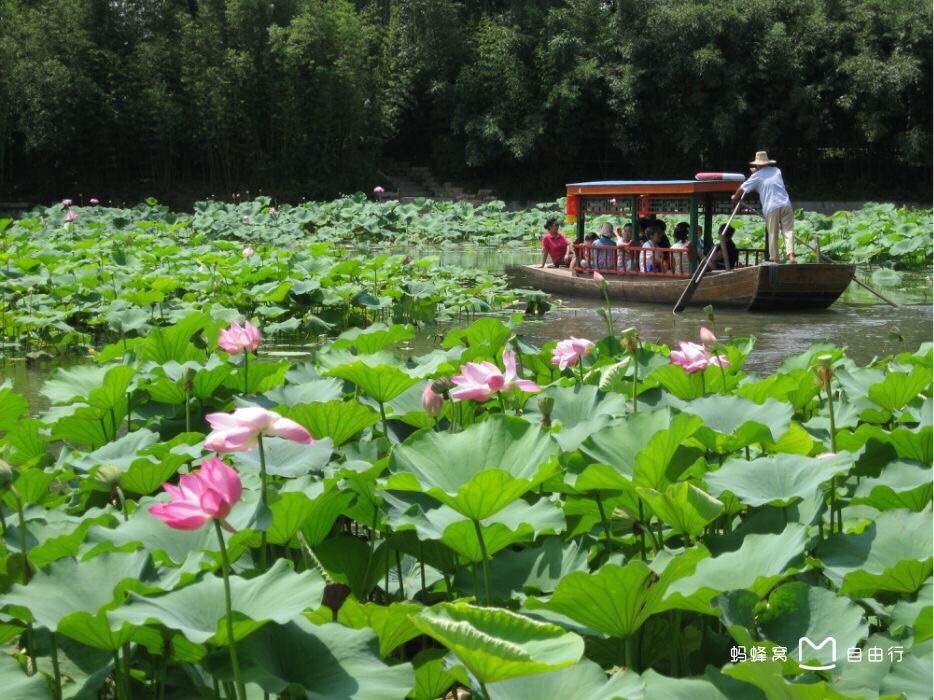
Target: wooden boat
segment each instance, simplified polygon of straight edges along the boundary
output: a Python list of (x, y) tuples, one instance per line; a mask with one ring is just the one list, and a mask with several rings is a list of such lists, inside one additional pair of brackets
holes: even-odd
[[(576, 228), (575, 258), (571, 269), (527, 265), (514, 267), (508, 272), (515, 283), (560, 295), (603, 298), (603, 292), (594, 280), (593, 269), (600, 268), (610, 300), (624, 303), (654, 303), (675, 305), (699, 263), (698, 249), (712, 250), (713, 215), (734, 213), (734, 204), (730, 198), (738, 186), (737, 176), (712, 177), (701, 173), (695, 180), (657, 181), (607, 181), (572, 183), (567, 186), (566, 222)], [(710, 270), (703, 277), (690, 298), (690, 305), (744, 309), (752, 311), (785, 311), (828, 308), (845, 290), (856, 273), (854, 265), (821, 263), (819, 255), (816, 263), (780, 264), (766, 260), (765, 250), (742, 249), (738, 266), (732, 269)], [(585, 228), (596, 229), (598, 224), (608, 221), (616, 225), (632, 222), (634, 231), (638, 231), (640, 221), (656, 219), (659, 215), (688, 216), (691, 237), (686, 249), (655, 248), (655, 252), (665, 257), (672, 272), (639, 272), (642, 249), (638, 247), (616, 249), (584, 243)], [(745, 202), (735, 213), (761, 216), (757, 207)], [(698, 237), (699, 231), (704, 233), (703, 244)]]
[[(818, 263), (789, 265), (764, 263), (728, 270), (716, 270), (706, 273), (689, 302), (690, 307), (712, 305), (716, 308), (733, 308), (754, 311), (778, 311), (827, 308), (840, 296), (853, 278), (854, 270), (852, 265)], [(621, 303), (658, 303), (674, 306), (691, 276), (660, 273), (627, 273), (601, 270), (610, 300)], [(593, 271), (523, 265), (513, 268), (509, 274), (516, 284), (535, 288), (561, 296), (603, 299), (603, 293), (593, 277)]]

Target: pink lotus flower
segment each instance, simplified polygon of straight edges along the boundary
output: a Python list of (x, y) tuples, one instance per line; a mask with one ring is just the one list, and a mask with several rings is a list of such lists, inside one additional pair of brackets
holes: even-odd
[(456, 399), (473, 399), (479, 401), (486, 401), (496, 393), (502, 391), (509, 392), (514, 386), (521, 391), (533, 393), (543, 390), (534, 381), (517, 378), (516, 370), (515, 353), (505, 348), (502, 357), (505, 371), (501, 371), (497, 366), (487, 361), (475, 362), (469, 362), (461, 366), (462, 374), (451, 378), (452, 383), (463, 388), (453, 392), (451, 396)]
[(670, 356), (673, 363), (682, 367), (688, 373), (703, 371), (709, 365), (716, 365), (724, 368), (730, 366), (726, 355), (713, 355), (705, 349), (703, 345), (687, 342), (679, 341), (681, 351), (672, 351)]
[(270, 206), (268, 209), (268, 213), (276, 213), (277, 209), (275, 206)]
[(77, 213), (73, 211), (69, 211), (66, 215), (65, 220), (67, 222), (72, 222), (76, 220), (79, 216), (78, 213)]
[(234, 320), (229, 328), (221, 330), (218, 342), (218, 346), (230, 355), (236, 355), (245, 350), (247, 350), (255, 352), (261, 340), (260, 331), (247, 320), (242, 327)]
[(564, 371), (567, 367), (576, 365), (581, 357), (596, 345), (592, 341), (585, 339), (580, 339), (572, 336), (567, 339), (560, 341), (552, 351), (552, 355), (551, 364), (557, 364), (560, 370)]
[(214, 413), (206, 415), (206, 419), (213, 429), (204, 442), (205, 449), (220, 453), (248, 451), (258, 444), (260, 436), (272, 436), (281, 437), (297, 443), (306, 444), (314, 444), (314, 439), (306, 429), (296, 422), (260, 407), (243, 407), (235, 410), (231, 413)]
[(98, 198), (90, 198), (89, 200), (89, 204), (93, 205), (97, 205), (100, 203)]
[(243, 224), (244, 223), (248, 223), (250, 219), (249, 215), (244, 215), (241, 220)]
[(200, 470), (180, 477), (178, 487), (166, 482), (162, 487), (173, 499), (167, 503), (158, 503), (149, 508), (150, 513), (163, 520), (171, 527), (182, 530), (197, 530), (213, 518), (218, 519), (225, 528), (232, 531), (225, 519), (242, 494), (242, 484), (238, 473), (216, 456), (203, 462)]
[(243, 249), (242, 254), (243, 257), (249, 257), (253, 256), (255, 252), (253, 248), (254, 247), (248, 246), (247, 247)]
[(68, 207), (72, 206), (73, 202), (73, 200), (69, 198), (67, 198), (62, 200), (61, 205), (64, 207)]
[(385, 192), (384, 188), (381, 186), (377, 186), (373, 188), (373, 192), (377, 194), (381, 194)]
[(437, 417), (442, 413), (444, 406), (444, 397), (433, 390), (433, 382), (429, 382), (422, 394), (422, 405), (426, 413), (430, 417)]

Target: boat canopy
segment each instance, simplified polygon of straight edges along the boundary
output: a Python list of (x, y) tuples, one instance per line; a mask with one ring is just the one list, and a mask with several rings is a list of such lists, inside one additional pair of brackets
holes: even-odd
[[(709, 250), (711, 243), (714, 214), (730, 214), (736, 204), (729, 199), (743, 180), (742, 175), (722, 174), (700, 174), (693, 180), (609, 180), (567, 183), (566, 223), (576, 225), (576, 243), (583, 243), (587, 226), (594, 230), (604, 220), (619, 226), (625, 221), (633, 223), (633, 232), (638, 232), (640, 219), (653, 219), (660, 215), (687, 216), (690, 228), (690, 238), (694, 249), (698, 249), (698, 230), (703, 225), (704, 247)], [(759, 210), (744, 200), (744, 206), (740, 208), (739, 215), (758, 214)]]

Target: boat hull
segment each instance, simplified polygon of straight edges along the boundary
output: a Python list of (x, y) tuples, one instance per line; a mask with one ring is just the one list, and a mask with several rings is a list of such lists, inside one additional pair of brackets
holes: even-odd
[[(786, 311), (827, 308), (842, 294), (854, 276), (855, 266), (844, 264), (811, 263), (792, 265), (766, 264), (739, 268), (729, 271), (710, 271), (702, 279), (689, 302), (692, 307), (712, 305), (716, 308), (733, 308), (754, 311)], [(624, 273), (606, 272), (604, 276), (611, 301), (622, 303), (654, 303), (674, 306), (691, 278), (660, 274)], [(514, 283), (539, 289), (557, 295), (587, 298), (603, 298), (591, 272), (579, 272), (563, 268), (541, 268), (536, 265), (515, 266), (509, 271)]]

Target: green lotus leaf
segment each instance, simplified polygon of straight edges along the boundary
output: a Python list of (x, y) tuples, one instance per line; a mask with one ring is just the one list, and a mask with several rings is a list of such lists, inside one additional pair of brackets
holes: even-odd
[(795, 412), (799, 412), (806, 406), (811, 403), (820, 390), (814, 379), (813, 370), (797, 368), (787, 373), (778, 373), (754, 382), (748, 382), (737, 387), (736, 395), (762, 405), (769, 399), (789, 403)]
[(633, 480), (648, 488), (659, 488), (677, 479), (689, 465), (700, 455), (700, 451), (682, 444), (702, 426), (700, 419), (684, 414), (673, 414), (669, 408), (653, 411), (643, 411), (628, 415), (624, 423), (603, 428), (581, 444), (580, 451), (592, 463), (611, 466), (618, 475), (601, 468), (591, 471), (585, 470), (575, 479), (569, 473), (567, 480), (579, 491), (602, 489), (626, 489)]
[(343, 382), (338, 378), (321, 379), (309, 363), (292, 367), (285, 374), (286, 379), (291, 384), (271, 388), (265, 395), (270, 401), (281, 406), (293, 406), (320, 401), (339, 401), (343, 396)]
[(413, 616), (413, 622), (421, 631), (439, 642), (453, 652), (481, 683), (491, 683), (558, 669), (573, 665), (581, 659), (584, 651), (584, 640), (554, 624), (542, 622), (502, 609), (481, 608), (461, 603), (455, 604), (442, 603)]
[(558, 446), (545, 430), (514, 417), (495, 415), (482, 423), (471, 426), (459, 433), (440, 433), (427, 430), (419, 431), (394, 449), (388, 464), (391, 475), (385, 484), (388, 489), (424, 492), (471, 519), (481, 521), (496, 513), (551, 476), (557, 469)]
[(790, 428), (793, 411), (792, 407), (785, 403), (770, 399), (760, 404), (735, 396), (709, 395), (691, 402), (685, 407), (684, 411), (702, 418), (705, 428), (698, 433), (698, 438), (703, 439), (708, 448), (723, 454), (731, 452), (751, 444), (772, 442)]
[[(489, 518), (480, 521), (487, 555), (492, 557), (495, 553), (513, 544), (534, 540), (540, 533), (561, 531), (564, 526), (564, 516), (561, 510), (548, 500), (540, 500), (531, 506), (522, 499), (509, 504)], [(390, 524), (395, 530), (403, 529), (407, 526), (414, 526), (421, 540), (439, 540), (470, 562), (478, 562), (484, 559), (473, 522), (464, 515), (448, 506), (435, 504), (414, 505), (406, 514), (390, 514)], [(391, 496), (387, 494), (387, 502), (393, 502)]]
[(500, 352), (512, 331), (512, 326), (499, 319), (486, 317), (478, 319), (466, 329), (457, 329), (449, 332), (442, 342), (442, 347), (446, 349), (452, 348), (458, 345), (463, 345), (469, 348), (483, 348), (487, 356), (496, 355)]
[(423, 608), (416, 603), (392, 603), (387, 606), (370, 603), (362, 604), (351, 598), (344, 602), (339, 611), (338, 622), (356, 629), (364, 629), (369, 628), (376, 632), (379, 642), (379, 656), (385, 658), (401, 645), (420, 635), (411, 618)]
[(932, 490), (931, 469), (906, 460), (896, 460), (886, 465), (880, 478), (863, 479), (857, 486), (850, 503), (854, 505), (864, 504), (872, 506), (880, 510), (890, 510), (905, 508), (917, 512), (923, 511), (932, 500)]
[[(341, 489), (329, 489), (320, 494), (315, 496), (311, 502), (310, 515), (305, 520), (301, 530), (306, 543), (310, 546), (315, 547), (325, 540), (330, 534), (336, 520), (353, 500), (355, 495), (352, 491)], [(316, 482), (305, 494), (310, 495), (316, 492), (320, 482)], [(290, 490), (291, 484), (283, 488), (283, 492)], [(297, 484), (300, 480), (294, 480)]]
[(779, 581), (804, 567), (804, 553), (809, 537), (804, 526), (796, 523), (790, 523), (781, 534), (747, 534), (738, 549), (699, 561), (693, 574), (674, 581), (667, 590), (661, 608), (693, 610), (702, 614), (712, 614), (711, 602), (714, 597), (722, 592), (740, 589), (747, 589), (762, 597)]
[(891, 613), (890, 631), (899, 634), (907, 628), (913, 643), (916, 645), (932, 638), (932, 627), (934, 603), (934, 582), (928, 580), (919, 591), (915, 601), (901, 600), (893, 606)]
[(538, 700), (567, 700), (571, 698), (588, 698), (592, 699), (615, 698), (626, 698), (630, 700), (639, 700), (643, 697), (644, 683), (638, 674), (630, 670), (620, 670), (608, 677), (599, 665), (587, 659), (583, 659), (575, 665), (562, 669), (491, 684), (488, 688), (490, 700), (527, 700), (531, 698)]
[(412, 664), (415, 670), (415, 688), (409, 696), (413, 700), (435, 700), (443, 695), (456, 681), (465, 687), (469, 687), (469, 679), (463, 666), (448, 663), (449, 653), (446, 649), (429, 648), (421, 651), (413, 657)]
[(542, 608), (565, 615), (597, 631), (610, 636), (623, 638), (634, 634), (655, 611), (654, 607), (664, 591), (663, 587), (656, 587), (658, 577), (643, 561), (631, 561), (624, 566), (607, 564), (593, 574), (581, 571), (573, 572), (563, 578), (548, 601), (542, 602), (530, 597), (525, 604), (530, 611)]
[(358, 328), (351, 329), (340, 334), (331, 344), (331, 348), (338, 349), (355, 348), (360, 356), (374, 353), (384, 349), (398, 342), (415, 338), (414, 328), (410, 325), (394, 325), (388, 328), (385, 324), (377, 323), (364, 329)]
[[(118, 467), (122, 473), (127, 471), (134, 462), (141, 460), (139, 453), (159, 441), (159, 435), (147, 429), (141, 429), (126, 434), (96, 450), (83, 455), (71, 450), (64, 450), (58, 461), (59, 465), (66, 465), (77, 472), (89, 472), (105, 464), (109, 464)], [(154, 459), (144, 457), (142, 460), (152, 463)]]
[[(329, 463), (333, 450), (333, 442), (328, 438), (319, 439), (313, 444), (296, 443), (283, 438), (266, 436), (262, 440), (267, 474), (285, 477), (299, 477), (324, 468)], [(232, 453), (233, 460), (238, 466), (252, 468), (259, 471), (261, 466), (259, 449), (243, 452)]]
[[(221, 576), (207, 575), (198, 581), (160, 595), (144, 597), (131, 592), (129, 598), (123, 606), (107, 613), (112, 624), (127, 622), (136, 625), (157, 624), (180, 632), (191, 642), (224, 645), (228, 643), (226, 627), (222, 622), (225, 617), (224, 586)], [(325, 583), (315, 571), (293, 573), (285, 559), (279, 559), (266, 572), (250, 580), (235, 576), (230, 579), (235, 639), (243, 639), (269, 621), (285, 624), (300, 615), (306, 608), (317, 608), (321, 604)]]
[[(145, 342), (138, 347), (139, 359), (144, 362), (151, 361), (157, 364), (163, 364), (173, 360), (182, 363), (191, 360), (203, 361), (205, 353), (194, 345), (192, 338), (200, 338), (206, 329), (214, 329), (216, 324), (207, 314), (200, 312), (188, 314), (170, 327), (153, 329), (147, 336)], [(210, 333), (216, 339), (217, 330)]]
[[(877, 425), (862, 424), (854, 432), (840, 431), (837, 436), (837, 446), (839, 450), (845, 450), (856, 453), (864, 446), (868, 448), (874, 443), (880, 444), (891, 451), (890, 459), (899, 458), (916, 461), (925, 465), (934, 464), (934, 428), (926, 426), (914, 430), (900, 426), (888, 431)], [(881, 467), (888, 459), (873, 458), (868, 468), (860, 470), (863, 475), (879, 476)]]
[(7, 654), (0, 654), (0, 686), (7, 697), (19, 700), (48, 700), (50, 693), (48, 681), (40, 674), (29, 676), (15, 659)]
[[(293, 688), (301, 688), (303, 697), (312, 700), (330, 700), (336, 698), (363, 700), (397, 700), (406, 696), (415, 684), (414, 672), (410, 663), (387, 666), (379, 657), (376, 638), (372, 631), (351, 629), (331, 622), (317, 627), (300, 617), (287, 623), (269, 624), (237, 643), (237, 647), (242, 676), (245, 682), (259, 684), (268, 694), (287, 693)], [(225, 650), (205, 660), (205, 665), (209, 671), (226, 680), (232, 680), (233, 675), (229, 665), (229, 656)]]
[(377, 585), (381, 583), (390, 565), (389, 554), (389, 546), (383, 540), (371, 550), (370, 544), (357, 537), (349, 536), (332, 536), (314, 548), (314, 552), (323, 567), (334, 581), (349, 585), (357, 599), (365, 600)]
[[(553, 424), (561, 426), (561, 430), (554, 435), (564, 451), (574, 451), (590, 436), (629, 412), (629, 402), (626, 396), (616, 393), (608, 394), (600, 391), (597, 386), (577, 383), (572, 387), (550, 386), (538, 395), (553, 398), (555, 402), (551, 413)], [(529, 401), (524, 416), (530, 422), (539, 423), (542, 417), (536, 401)]]
[(371, 408), (356, 401), (349, 401), (332, 400), (332, 401), (311, 403), (294, 406), (288, 410), (287, 416), (307, 428), (317, 440), (326, 436), (332, 438), (334, 446), (340, 446), (362, 431), (376, 424), (380, 419), (379, 413)]
[(48, 447), (51, 440), (41, 421), (33, 418), (24, 418), (12, 426), (2, 442), (8, 449), (3, 458), (11, 464), (18, 466), (35, 466), (48, 461)]
[[(668, 362), (658, 366), (645, 376), (657, 382), (669, 392), (676, 397), (683, 400), (694, 400), (703, 396), (708, 392), (723, 391), (723, 375), (720, 368), (712, 365), (707, 367), (701, 372), (688, 373), (681, 367)], [(735, 375), (727, 374), (727, 386), (730, 387), (737, 382)]]
[[(917, 647), (905, 654), (901, 661), (893, 661), (888, 674), (883, 678), (879, 688), (880, 692), (894, 697), (925, 698), (931, 697), (932, 691), (932, 685), (930, 677), (930, 665), (931, 651), (929, 645), (927, 648)], [(889, 649), (900, 646), (892, 640), (884, 648), (887, 654)]]
[[(51, 630), (56, 630), (63, 619), (77, 612), (83, 612), (92, 615), (122, 598), (122, 592), (133, 588), (140, 589), (144, 586), (138, 580), (154, 578), (151, 557), (141, 550), (131, 553), (103, 553), (88, 560), (80, 561), (73, 558), (66, 558), (50, 563), (45, 569), (37, 571), (28, 585), (15, 584), (3, 599), (3, 606), (19, 614), (22, 619), (31, 619), (36, 623)], [(23, 617), (23, 610), (28, 611), (29, 617)], [(66, 589), (69, 595), (61, 595)]]
[(705, 527), (724, 511), (724, 504), (700, 489), (686, 482), (679, 482), (667, 486), (663, 492), (637, 486), (637, 491), (658, 517), (671, 527), (674, 532), (697, 537)]
[(356, 361), (349, 364), (343, 364), (333, 368), (325, 373), (329, 376), (339, 377), (355, 384), (363, 391), (377, 401), (384, 403), (394, 398), (415, 384), (420, 380), (412, 377), (396, 366), (383, 364), (371, 366), (362, 361)]
[(934, 539), (931, 529), (931, 510), (918, 513), (902, 510), (885, 511), (859, 533), (834, 533), (819, 547), (817, 555), (824, 567), (824, 574), (839, 587), (841, 595), (870, 596), (881, 590), (902, 593), (913, 593), (919, 590), (926, 579), (931, 576)]
[[(588, 571), (588, 548), (578, 541), (565, 542), (561, 537), (545, 536), (542, 546), (528, 547), (518, 551), (510, 549), (501, 552), (490, 567), (491, 585), (494, 597), (504, 600), (510, 600), (516, 592), (531, 594), (550, 594), (568, 574), (577, 571)], [(455, 582), (462, 590), (467, 589), (466, 572), (461, 572)]]
[(931, 373), (918, 370), (910, 373), (898, 372), (888, 372), (882, 381), (868, 388), (868, 398), (883, 408), (893, 412), (901, 410), (921, 392), (930, 388), (932, 380)]
[(741, 695), (733, 695), (729, 697), (756, 697), (749, 685), (754, 686), (764, 692), (763, 698), (786, 698), (790, 700), (849, 700), (852, 696), (840, 692), (830, 683), (823, 681), (804, 683), (790, 682), (784, 677), (782, 663), (768, 661), (766, 662), (744, 662), (724, 669), (723, 674), (739, 681), (745, 681), (747, 690)]
[(0, 384), (0, 431), (9, 431), (23, 416), (28, 416), (30, 412), (27, 400), (22, 396), (13, 391), (9, 381)]
[(112, 368), (89, 365), (83, 365), (67, 368), (61, 367), (54, 370), (42, 385), (39, 392), (48, 398), (51, 404), (66, 404), (74, 402), (85, 402), (92, 391), (102, 386), (108, 372)]
[(811, 586), (801, 581), (795, 581), (781, 585), (770, 593), (757, 613), (757, 623), (763, 637), (788, 649), (788, 655), (802, 664), (816, 659), (823, 664), (831, 663), (836, 660), (829, 657), (830, 647), (807, 651), (813, 655), (799, 658), (799, 640), (806, 637), (818, 644), (827, 637), (834, 637), (838, 648), (845, 649), (857, 647), (868, 634), (869, 626), (863, 610), (849, 599), (819, 586)]
[(719, 470), (707, 473), (703, 478), (712, 494), (718, 496), (726, 492), (732, 493), (742, 502), (750, 506), (760, 506), (768, 503), (786, 505), (796, 500), (806, 498), (837, 474), (846, 473), (853, 463), (853, 457), (845, 453), (821, 459), (787, 454), (761, 458), (750, 461), (735, 458), (726, 461)]
[(664, 698), (668, 700), (734, 700), (739, 697), (745, 700), (766, 700), (769, 696), (748, 683), (732, 678), (715, 668), (709, 667), (704, 675), (696, 678), (673, 678), (662, 675), (650, 669), (641, 675), (645, 690), (641, 697), (650, 700), (654, 698)]

